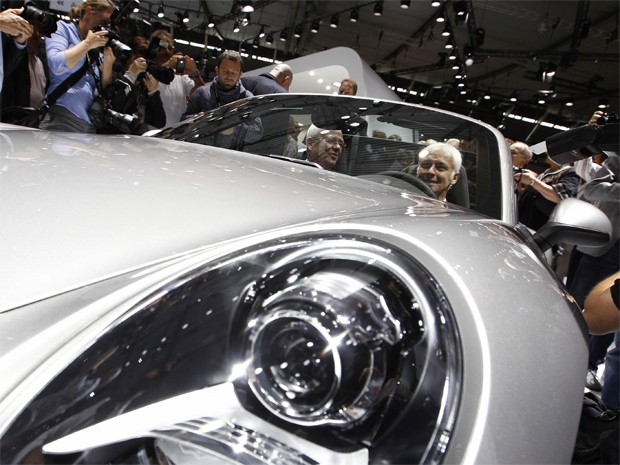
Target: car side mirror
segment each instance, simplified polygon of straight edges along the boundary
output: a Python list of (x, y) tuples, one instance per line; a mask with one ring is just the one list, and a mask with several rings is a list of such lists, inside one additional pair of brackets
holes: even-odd
[(599, 247), (605, 245), (611, 238), (612, 225), (608, 217), (598, 208), (584, 201), (573, 198), (568, 198), (561, 201), (553, 210), (546, 224), (541, 227), (533, 236), (535, 241), (543, 252), (560, 243), (566, 243), (581, 246)]

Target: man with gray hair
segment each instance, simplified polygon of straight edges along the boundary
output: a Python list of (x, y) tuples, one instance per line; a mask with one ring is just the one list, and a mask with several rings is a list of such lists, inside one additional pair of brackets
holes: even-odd
[(328, 170), (333, 170), (340, 157), (345, 145), (341, 130), (331, 130), (319, 128), (312, 124), (308, 129), (306, 137), (306, 143), (307, 147), (306, 158), (308, 161), (316, 163)]
[(533, 156), (532, 152), (527, 144), (520, 142), (515, 142), (510, 145), (510, 150), (512, 157), (512, 165), (516, 168), (525, 168), (531, 160)]
[(264, 73), (257, 76), (246, 76), (241, 79), (244, 87), (255, 95), (262, 95), (278, 93), (288, 93), (291, 84), (293, 79), (293, 72), (291, 67), (284, 63), (280, 63), (273, 68), (269, 73)]
[(462, 160), (460, 152), (452, 145), (448, 143), (435, 143), (428, 146), (423, 150), (419, 154), (420, 161), (417, 169), (417, 174), (418, 178), (427, 184), (436, 195), (439, 200), (445, 201), (448, 191), (459, 179)]

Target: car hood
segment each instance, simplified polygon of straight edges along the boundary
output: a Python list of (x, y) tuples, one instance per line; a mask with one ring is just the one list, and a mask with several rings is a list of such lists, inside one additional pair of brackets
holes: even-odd
[(366, 218), (389, 211), (421, 217), (456, 214), (463, 220), (468, 214), (442, 203), (369, 181), (357, 179), (300, 164), (187, 143), (136, 136), (103, 136), (57, 133), (33, 130), (11, 130), (0, 134), (0, 311), (10, 309), (165, 259), (217, 243), (294, 225), (340, 220), (353, 217)]

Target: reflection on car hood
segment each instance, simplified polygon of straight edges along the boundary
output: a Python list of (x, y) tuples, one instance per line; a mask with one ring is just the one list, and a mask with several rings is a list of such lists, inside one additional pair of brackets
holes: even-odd
[(8, 309), (207, 245), (288, 226), (354, 216), (367, 217), (391, 210), (419, 216), (451, 214), (452, 210), (444, 204), (403, 192), (396, 196), (393, 189), (379, 184), (283, 161), (180, 142), (129, 136), (99, 136), (14, 130), (0, 135), (0, 311)]

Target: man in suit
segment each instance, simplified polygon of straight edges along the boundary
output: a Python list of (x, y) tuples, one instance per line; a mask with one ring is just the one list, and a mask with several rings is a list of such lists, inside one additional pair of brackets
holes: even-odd
[(282, 63), (277, 65), (268, 73), (263, 73), (258, 76), (242, 77), (241, 80), (244, 87), (255, 95), (262, 95), (278, 93), (288, 93), (291, 84), (293, 79), (293, 71), (289, 65)]

